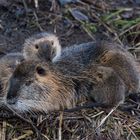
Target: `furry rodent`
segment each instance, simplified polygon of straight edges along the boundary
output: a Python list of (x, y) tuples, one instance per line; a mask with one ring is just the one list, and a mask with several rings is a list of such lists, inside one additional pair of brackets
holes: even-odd
[[(84, 68), (88, 65), (96, 63), (96, 64), (100, 64), (103, 66), (110, 67), (121, 77), (124, 82), (126, 86), (127, 92), (127, 94), (139, 92), (140, 84), (140, 76), (139, 72), (138, 65), (133, 56), (126, 50), (121, 46), (116, 43), (111, 43), (108, 41), (92, 42), (75, 45), (61, 49), (61, 46), (57, 37), (53, 34), (50, 34), (45, 32), (40, 34), (35, 35), (28, 39), (27, 40), (24, 46), (23, 52), (26, 60), (29, 60), (29, 58), (35, 60), (43, 60), (47, 61), (49, 60), (54, 63), (60, 62), (62, 61), (71, 60), (70, 64), (71, 63), (76, 62), (76, 64), (80, 65), (80, 68)], [(37, 44), (38, 48), (36, 49), (35, 50)], [(54, 43), (52, 45), (50, 41)]]
[(105, 52), (101, 53), (96, 60), (98, 64), (99, 63), (103, 66), (112, 67), (117, 74), (121, 77), (125, 84), (127, 88), (127, 94), (132, 93), (138, 93), (140, 89), (140, 73), (138, 67), (139, 64), (138, 63), (132, 55), (126, 50), (122, 48), (116, 44), (109, 43), (104, 42), (106, 43), (101, 43), (101, 49), (104, 48), (105, 50)]
[(34, 60), (40, 59), (38, 60), (42, 59), (47, 61), (51, 61), (54, 62), (60, 57), (61, 53), (61, 48), (58, 38), (53, 34), (45, 32), (37, 34), (31, 36), (31, 37), (26, 39), (24, 44), (23, 45), (23, 55), (26, 60), (27, 60), (36, 59)]
[[(18, 65), (11, 78), (7, 89), (7, 102), (13, 107), (18, 110), (23, 111), (47, 111), (58, 110), (67, 108), (71, 108), (75, 106), (79, 100), (83, 100), (84, 98), (93, 99), (97, 102), (109, 106), (113, 106), (116, 104), (123, 103), (125, 97), (127, 93), (138, 92), (139, 90), (139, 73), (137, 69), (137, 64), (133, 56), (124, 49), (117, 44), (104, 41), (102, 42), (94, 42), (84, 43), (79, 45), (75, 45), (68, 48), (64, 48), (57, 56), (57, 44), (55, 47), (55, 55), (52, 56), (51, 49), (54, 48), (52, 43), (48, 45), (47, 36), (41, 43), (37, 41), (37, 44), (34, 44), (30, 47), (41, 46), (41, 51), (37, 48), (36, 53), (31, 49), (33, 53), (32, 57), (28, 56), (28, 48), (25, 52), (24, 57), (27, 60), (19, 65)], [(32, 44), (32, 41), (27, 41)], [(54, 62), (53, 58), (56, 58)], [(42, 42), (43, 44), (43, 50), (42, 47)], [(59, 43), (59, 47), (61, 47)]]
[[(85, 99), (94, 99), (98, 103), (105, 104), (111, 107), (119, 103), (123, 103), (124, 99), (125, 91), (125, 87), (123, 82), (120, 77), (116, 74), (112, 68), (100, 66), (101, 65), (92, 65), (86, 69), (81, 71), (81, 70), (78, 64), (76, 72), (72, 71), (72, 74), (66, 73), (66, 69), (70, 71), (71, 65), (64, 65), (64, 63), (60, 63), (58, 64), (42, 62), (31, 60), (33, 61), (26, 61), (19, 64), (10, 79), (9, 84), (7, 91), (7, 102), (10, 106), (19, 111), (23, 112), (27, 111), (28, 112), (39, 111), (46, 112), (56, 110), (60, 110), (69, 109), (75, 107), (77, 103)], [(63, 71), (61, 67), (66, 67)]]

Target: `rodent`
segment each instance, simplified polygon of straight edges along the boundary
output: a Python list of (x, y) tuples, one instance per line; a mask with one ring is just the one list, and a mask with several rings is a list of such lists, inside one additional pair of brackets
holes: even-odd
[[(23, 45), (23, 51), (22, 49), (23, 55), (25, 60), (41, 60), (50, 61), (54, 63), (58, 61), (63, 59), (63, 57), (70, 58), (70, 59), (78, 61), (81, 65), (83, 63), (86, 64), (88, 60), (93, 60), (91, 55), (94, 51), (95, 50), (91, 48), (95, 48), (95, 43), (93, 42), (85, 43), (77, 45), (73, 45), (69, 47), (65, 47), (63, 50), (62, 48), (59, 41), (58, 37), (55, 34), (44, 32), (36, 34), (35, 34), (25, 40), (25, 42)], [(87, 53), (89, 56), (84, 57)]]
[(61, 53), (61, 46), (59, 42), (58, 37), (51, 33), (44, 32), (40, 33), (33, 35), (25, 40), (25, 43), (23, 45), (23, 52), (22, 50), (24, 58), (27, 60), (36, 59), (34, 60), (40, 59), (38, 60), (42, 59), (47, 61), (51, 61), (54, 62), (60, 57)]
[[(128, 95), (131, 93), (138, 93), (140, 89), (140, 74), (138, 66), (139, 64), (135, 59), (127, 50), (123, 49), (123, 45), (122, 47), (116, 43), (114, 43), (106, 41), (102, 41), (100, 42), (94, 42), (86, 43), (76, 46), (68, 48), (66, 48), (66, 52), (65, 52), (65, 48), (62, 52), (62, 58), (61, 56), (59, 61), (61, 61), (64, 59), (71, 59), (71, 61), (77, 61), (85, 67), (90, 64), (95, 64), (93, 63), (100, 64), (106, 67), (111, 67), (121, 78), (124, 82), (126, 86), (127, 90), (126, 94)], [(69, 53), (68, 54), (67, 57), (65, 57), (65, 53)]]
[[(34, 35), (26, 41), (23, 51), (26, 57), (25, 59), (29, 57), (34, 60), (42, 60), (44, 57), (46, 62), (47, 61), (52, 59), (51, 63), (52, 62), (55, 63), (63, 61), (70, 59), (72, 61), (69, 63), (77, 62), (77, 64), (80, 64), (80, 67), (83, 68), (90, 64), (95, 63), (100, 64), (104, 66), (113, 68), (116, 73), (122, 78), (127, 88), (127, 90), (126, 94), (135, 93), (139, 92), (140, 88), (140, 71), (138, 67), (137, 66), (139, 65), (131, 54), (121, 46), (116, 43), (114, 43), (107, 41), (90, 42), (77, 45), (75, 45), (61, 49), (61, 46), (58, 39), (54, 34), (50, 34), (46, 32), (43, 33)], [(49, 44), (50, 40), (54, 43), (53, 44)], [(38, 49), (35, 49), (36, 44), (38, 47)], [(49, 52), (55, 52), (55, 55), (51, 53)], [(54, 46), (52, 45), (55, 44)]]
[(138, 93), (140, 89), (140, 73), (139, 68), (138, 66), (140, 65), (130, 53), (116, 44), (111, 44), (113, 43), (104, 42), (106, 43), (101, 43), (100, 47), (97, 47), (100, 49), (105, 48), (106, 50), (106, 52), (101, 53), (96, 60), (99, 63), (104, 66), (111, 67), (112, 67), (117, 74), (122, 78), (127, 88), (127, 94), (132, 93)]
[(0, 96), (1, 98), (5, 97), (5, 95), (4, 91), (6, 86), (6, 84), (8, 81), (14, 70), (18, 64), (22, 61), (23, 61), (23, 57), (22, 53), (18, 53), (18, 52), (16, 53), (9, 53), (3, 56), (0, 60)]
[[(14, 72), (9, 82), (7, 90), (7, 103), (11, 104), (15, 108), (21, 111), (29, 111), (34, 110), (43, 111), (47, 110), (48, 111), (74, 107), (77, 101), (86, 97), (87, 98), (93, 99), (97, 102), (102, 104), (103, 103), (109, 106), (113, 106), (119, 103), (123, 103), (126, 93), (138, 91), (139, 87), (139, 75), (135, 66), (135, 61), (131, 55), (126, 51), (118, 45), (112, 43), (104, 42), (91, 42), (87, 43), (84, 43), (76, 46), (76, 45), (63, 49), (60, 54), (54, 62), (52, 56), (48, 55), (51, 59), (43, 59), (46, 57), (38, 57), (38, 52), (32, 57), (19, 65)], [(108, 58), (104, 62), (104, 57)], [(45, 49), (46, 54), (47, 56), (47, 49)], [(46, 62), (42, 64), (42, 60)], [(40, 93), (44, 96), (39, 95)], [(38, 68), (38, 64), (40, 65)], [(48, 47), (52, 48), (51, 46)], [(41, 60), (41, 62), (38, 61)]]
[[(96, 64), (92, 65), (81, 71), (81, 70), (78, 64), (76, 74), (74, 74), (74, 70), (70, 75), (66, 73), (66, 69), (70, 70), (71, 65), (65, 65), (62, 63), (56, 64), (30, 60), (31, 61), (25, 61), (19, 64), (16, 68), (12, 76), (9, 81), (7, 91), (7, 103), (13, 108), (18, 111), (25, 112), (29, 112), (38, 111), (47, 112), (55, 110), (61, 110), (68, 109), (72, 108), (76, 106), (77, 102), (81, 101), (84, 99), (92, 99), (93, 97), (96, 102), (107, 105), (111, 107), (116, 104), (123, 103), (125, 96), (125, 86), (123, 82), (120, 77), (116, 74), (112, 68), (106, 67)], [(61, 67), (65, 67), (65, 69), (61, 69)]]

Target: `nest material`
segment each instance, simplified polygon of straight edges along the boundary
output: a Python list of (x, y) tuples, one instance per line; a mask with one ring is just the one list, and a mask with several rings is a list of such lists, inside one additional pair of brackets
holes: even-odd
[[(129, 107), (130, 110), (124, 111), (120, 111), (119, 109), (115, 109), (108, 117), (109, 112), (110, 113), (111, 109), (94, 108), (92, 109), (83, 109), (78, 111), (72, 112), (61, 112), (63, 111), (48, 113), (47, 115), (35, 114), (32, 117), (30, 114), (26, 115), (24, 113), (24, 118), (22, 114), (20, 119), (19, 115), (7, 112), (5, 109), (0, 113), (1, 117), (0, 126), (1, 124), (1, 136), (4, 137), (9, 140), (11, 137), (15, 140), (22, 139), (37, 139), (52, 140), (57, 139), (62, 140), (60, 139), (67, 140), (92, 140), (90, 139), (97, 140), (119, 140), (134, 139), (139, 140), (140, 138), (140, 111), (139, 106), (130, 100), (130, 101), (126, 102), (126, 106), (130, 106)], [(23, 117), (24, 119), (21, 118)]]

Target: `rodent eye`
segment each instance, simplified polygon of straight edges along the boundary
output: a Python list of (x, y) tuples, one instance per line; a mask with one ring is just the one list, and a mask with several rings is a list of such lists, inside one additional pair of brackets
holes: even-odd
[(39, 47), (36, 43), (35, 48), (38, 49), (39, 49)]
[(46, 70), (40, 66), (37, 66), (36, 69), (37, 74), (41, 75), (42, 76), (46, 75)]

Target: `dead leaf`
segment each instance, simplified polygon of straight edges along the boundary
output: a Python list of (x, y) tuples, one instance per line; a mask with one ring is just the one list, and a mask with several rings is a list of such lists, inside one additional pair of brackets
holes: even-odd
[(89, 18), (87, 16), (77, 9), (73, 8), (75, 9), (71, 9), (70, 11), (72, 15), (76, 20), (81, 21), (89, 21)]

